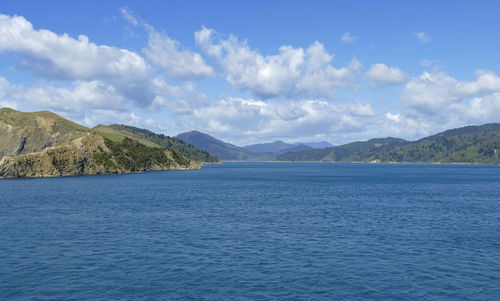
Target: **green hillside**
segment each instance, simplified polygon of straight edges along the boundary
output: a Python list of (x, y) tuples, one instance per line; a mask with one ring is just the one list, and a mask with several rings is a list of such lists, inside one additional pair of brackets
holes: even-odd
[(191, 160), (210, 163), (216, 163), (220, 161), (214, 156), (206, 152), (191, 145), (185, 143), (180, 140), (161, 134), (157, 134), (148, 130), (125, 125), (113, 124), (108, 126), (100, 125), (96, 126), (93, 130), (112, 141), (122, 141), (126, 138), (136, 140), (147, 146), (154, 147), (161, 147), (166, 148), (182, 155)]
[(108, 152), (93, 153), (93, 158), (96, 163), (112, 170), (123, 170), (135, 172), (154, 169), (158, 166), (165, 167), (171, 167), (172, 165), (185, 166), (190, 166), (190, 161), (183, 156), (178, 154), (174, 151), (166, 152), (165, 148), (148, 146), (126, 137), (121, 141), (112, 142), (112, 140), (105, 138), (105, 144), (110, 151)]
[(22, 112), (7, 108), (2, 108), (0, 111), (0, 158), (6, 155), (15, 155), (38, 151), (50, 146), (56, 146), (61, 145), (88, 134), (91, 130), (88, 128), (75, 123), (61, 117), (49, 111), (31, 112)]
[(377, 138), (362, 142), (360, 141), (338, 146), (332, 147), (300, 151), (298, 152), (288, 152), (277, 157), (277, 160), (282, 161), (321, 161), (342, 162), (365, 161), (370, 161), (377, 155), (388, 151), (399, 145), (403, 145), (408, 142), (402, 139), (388, 137), (390, 138)]
[(495, 123), (478, 126), (471, 126), (450, 130), (415, 141), (406, 141), (401, 139), (391, 138), (373, 139), (362, 142), (356, 142), (335, 147), (286, 153), (278, 157), (277, 160), (284, 161), (319, 161), (342, 162), (389, 162), (454, 163), (469, 163), (500, 164), (500, 124)]
[(403, 145), (392, 150), (379, 155), (376, 159), (382, 162), (429, 162), (452, 163), (473, 163), (496, 164), (500, 164), (500, 124), (496, 123), (479, 126), (471, 126), (450, 130)]

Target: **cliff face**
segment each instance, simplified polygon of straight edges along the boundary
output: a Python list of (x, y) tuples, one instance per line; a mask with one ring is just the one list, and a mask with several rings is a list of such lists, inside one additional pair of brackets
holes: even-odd
[[(120, 173), (127, 173), (151, 170), (194, 169), (200, 168), (201, 164), (184, 158), (178, 159), (175, 153), (165, 149), (156, 149), (155, 158), (150, 158), (144, 163), (128, 153), (129, 149), (116, 144), (95, 133), (88, 133), (87, 135), (73, 140), (69, 143), (55, 147), (48, 147), (39, 152), (3, 157), (0, 163), (0, 177), (13, 178), (18, 177), (47, 177)], [(136, 147), (146, 147), (136, 143)]]

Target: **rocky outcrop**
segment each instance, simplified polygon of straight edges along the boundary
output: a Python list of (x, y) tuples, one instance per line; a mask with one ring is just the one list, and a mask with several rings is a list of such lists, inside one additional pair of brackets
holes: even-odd
[[(82, 137), (77, 138), (68, 143), (53, 147), (46, 147), (42, 151), (3, 157), (0, 162), (0, 177), (49, 177), (64, 176), (138, 172), (148, 170), (196, 169), (201, 167), (200, 163), (189, 160), (169, 150), (154, 148), (149, 148), (134, 141), (127, 144), (117, 144), (106, 139), (98, 134), (91, 132)], [(147, 157), (147, 151), (151, 151), (151, 157)], [(145, 158), (138, 156), (146, 153)]]

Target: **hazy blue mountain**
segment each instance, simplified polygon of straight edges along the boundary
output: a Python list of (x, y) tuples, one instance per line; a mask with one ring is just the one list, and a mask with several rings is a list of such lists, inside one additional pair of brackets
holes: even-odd
[(294, 151), (299, 151), (318, 148), (314, 146), (323, 146), (321, 147), (333, 146), (327, 142), (313, 142), (305, 143), (299, 142), (291, 144), (292, 143), (286, 143), (280, 140), (269, 143), (263, 143), (244, 146), (245, 149), (255, 153), (267, 154), (269, 155), (276, 156), (287, 152)]
[(330, 143), (325, 141), (322, 141), (318, 142), (312, 142), (296, 143), (297, 144), (304, 144), (308, 146), (309, 146), (314, 149), (319, 148), (334, 147), (332, 146), (335, 146)]
[(269, 143), (263, 143), (244, 146), (242, 147), (245, 149), (252, 152), (257, 153), (277, 154), (282, 153), (284, 149), (285, 150), (289, 149), (295, 146), (294, 144), (284, 143), (286, 142), (280, 141), (278, 141), (280, 140)]
[(295, 152), (299, 151), (310, 150), (314, 149), (314, 148), (308, 145), (304, 144), (294, 144), (292, 147), (281, 150), (277, 155), (288, 152)]
[(203, 150), (215, 156), (223, 161), (248, 161), (269, 160), (273, 160), (275, 157), (264, 154), (259, 154), (220, 140), (209, 135), (198, 131), (192, 131), (188, 132), (182, 133), (174, 137)]

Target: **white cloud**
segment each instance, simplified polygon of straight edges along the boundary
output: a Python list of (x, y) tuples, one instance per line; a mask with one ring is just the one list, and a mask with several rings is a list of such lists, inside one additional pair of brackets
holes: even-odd
[(52, 110), (59, 112), (82, 112), (87, 110), (102, 109), (111, 109), (118, 111), (127, 109), (127, 103), (121, 95), (117, 94), (114, 87), (98, 81), (81, 82), (77, 82), (66, 87), (41, 86), (27, 87), (12, 84), (5, 79), (0, 77), (0, 101), (5, 102), (14, 102), (18, 108), (42, 108)]
[[(193, 84), (187, 83), (178, 87), (170, 85), (165, 89), (153, 76), (151, 68), (139, 54), (125, 49), (91, 43), (86, 36), (82, 35), (75, 39), (65, 34), (60, 35), (45, 29), (35, 30), (30, 22), (20, 16), (0, 15), (0, 52), (11, 52), (21, 57), (19, 64), (21, 69), (30, 72), (43, 79), (63, 81), (63, 87), (56, 88), (45, 81), (45, 87), (36, 87), (17, 89), (31, 94), (37, 100), (39, 108), (50, 108), (69, 112), (70, 109), (77, 111), (88, 106), (92, 103), (95, 109), (103, 109), (102, 106), (116, 106), (116, 110), (120, 110), (127, 103), (132, 103), (143, 109), (150, 109), (160, 97), (164, 97), (167, 102), (200, 102), (204, 95), (196, 91)], [(178, 42), (158, 33), (148, 26), (150, 37), (149, 47), (145, 52), (151, 60), (165, 67), (165, 71), (175, 78), (202, 77), (214, 73), (210, 66), (205, 65), (200, 55), (186, 50), (181, 50)], [(121, 9), (122, 14), (130, 23), (140, 23), (127, 9)]]
[(447, 107), (459, 101), (459, 95), (456, 95), (460, 85), (459, 81), (444, 72), (425, 72), (418, 77), (412, 78), (406, 85), (402, 93), (402, 98), (404, 105), (417, 111), (422, 112), (428, 115), (435, 114)]
[(22, 63), (23, 68), (43, 77), (51, 79), (78, 80), (108, 79), (118, 77), (136, 77), (143, 74), (147, 71), (147, 66), (143, 59), (137, 54), (127, 50), (109, 46), (93, 44), (85, 35), (80, 35), (77, 40), (70, 37), (66, 34), (59, 35), (47, 30), (35, 30), (30, 22), (20, 16), (11, 17), (6, 15), (0, 15), (0, 51), (25, 54), (26, 58)]
[(366, 75), (370, 80), (372, 87), (380, 87), (394, 84), (398, 84), (402, 82), (406, 79), (406, 74), (396, 67), (389, 67), (386, 65), (381, 63), (377, 63), (372, 65)]
[(159, 33), (151, 27), (148, 29), (149, 35), (148, 47), (143, 50), (146, 57), (154, 64), (162, 68), (169, 77), (179, 80), (190, 80), (211, 77), (215, 75), (214, 70), (206, 64), (200, 54), (182, 48), (179, 42), (168, 37), (167, 35)]
[(148, 33), (148, 47), (143, 49), (143, 53), (150, 62), (162, 68), (168, 77), (177, 80), (192, 80), (206, 78), (216, 76), (212, 67), (206, 64), (200, 54), (183, 48), (180, 42), (170, 38), (167, 34), (156, 31), (154, 27), (143, 21), (138, 21), (131, 11), (124, 7), (119, 10), (123, 18), (134, 26), (139, 26), (144, 27)]
[(402, 95), (402, 109), (400, 119), (408, 124), (412, 122), (419, 128), (419, 132), (422, 136), (451, 128), (472, 124), (482, 124), (490, 122), (497, 122), (500, 115), (500, 78), (492, 71), (479, 70), (475, 72), (476, 77), (475, 81), (461, 81), (444, 72), (438, 71), (422, 73), (419, 77), (412, 78), (406, 85)]
[(440, 60), (435, 60), (423, 59), (420, 61), (420, 65), (424, 67), (430, 67), (440, 62)]
[(127, 50), (105, 45), (97, 45), (89, 41), (88, 37), (81, 35), (76, 40), (66, 34), (58, 35), (48, 30), (35, 30), (30, 22), (20, 16), (11, 17), (6, 15), (0, 15), (0, 52), (10, 52), (22, 55), (22, 59), (19, 63), (22, 70), (28, 71), (42, 78), (59, 80), (80, 81), (101, 81), (116, 88), (117, 92), (141, 106), (148, 106), (154, 97), (151, 92), (151, 84), (148, 77), (148, 66), (140, 55)]
[(285, 46), (279, 47), (279, 54), (265, 56), (250, 48), (245, 41), (241, 42), (235, 37), (231, 35), (226, 39), (222, 38), (212, 29), (203, 28), (195, 34), (196, 42), (200, 45), (205, 53), (211, 56), (219, 63), (226, 78), (235, 88), (252, 91), (258, 97), (263, 99), (275, 97), (302, 98), (321, 98), (332, 99), (335, 95), (335, 87), (352, 87), (357, 78), (361, 64), (354, 58), (349, 66), (338, 68), (332, 66), (333, 55), (326, 52), (323, 45), (316, 41), (307, 49)]
[(198, 91), (192, 82), (185, 83), (181, 86), (173, 86), (161, 80), (157, 80), (156, 83), (163, 96), (157, 96), (153, 103), (153, 108), (167, 107), (173, 112), (180, 114), (188, 114), (197, 108), (205, 106), (209, 104), (208, 98), (205, 94)]
[(475, 73), (476, 77), (475, 81), (468, 82), (458, 80), (444, 72), (425, 72), (418, 77), (412, 78), (406, 85), (402, 95), (403, 100), (406, 105), (419, 111), (426, 112), (429, 114), (435, 114), (444, 109), (460, 105), (470, 96), (487, 93), (500, 92), (500, 79), (494, 72), (483, 70), (477, 70)]
[(500, 93), (496, 92), (494, 93), (483, 97), (479, 97), (473, 98), (470, 102), (468, 113), (472, 119), (476, 122), (483, 123), (486, 121), (493, 122), (497, 122), (500, 115)]
[(428, 43), (432, 41), (431, 37), (428, 33), (424, 32), (415, 32), (415, 35), (420, 42), (423, 43)]
[(120, 12), (123, 18), (130, 23), (135, 26), (138, 26), (139, 24), (139, 23), (136, 17), (134, 17), (132, 12), (127, 9), (126, 7), (122, 7), (121, 9), (120, 7)]
[(500, 78), (494, 73), (490, 71), (486, 70), (476, 70), (475, 73), (476, 77), (476, 81), (470, 82), (462, 82), (457, 92), (463, 95), (470, 95), (486, 93), (495, 92), (500, 92)]
[(351, 43), (359, 39), (359, 37), (351, 35), (351, 33), (347, 32), (343, 34), (341, 38), (341, 41), (345, 43)]
[(385, 115), (385, 117), (389, 120), (396, 122), (399, 122), (401, 118), (401, 114), (393, 114), (389, 112), (388, 111)]

